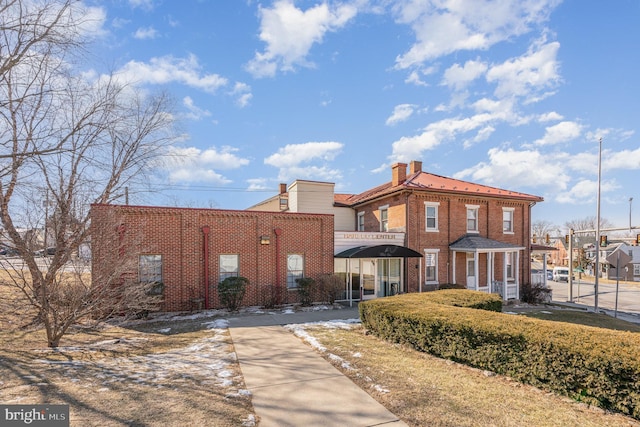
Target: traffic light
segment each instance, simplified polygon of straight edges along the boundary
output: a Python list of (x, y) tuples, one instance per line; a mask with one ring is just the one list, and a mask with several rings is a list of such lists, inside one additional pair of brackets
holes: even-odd
[(566, 234), (568, 235), (565, 235), (565, 244), (568, 244), (569, 243), (570, 235)]
[(636, 237), (636, 246), (640, 246), (640, 234), (637, 234)]
[(608, 246), (608, 240), (606, 235), (601, 235), (600, 238), (600, 245), (601, 247), (605, 247)]
[(550, 243), (550, 237), (548, 232), (545, 236), (545, 243), (548, 244)]

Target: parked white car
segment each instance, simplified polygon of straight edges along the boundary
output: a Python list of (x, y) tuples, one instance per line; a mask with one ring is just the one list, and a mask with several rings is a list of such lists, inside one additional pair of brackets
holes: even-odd
[(553, 279), (551, 280), (556, 281), (563, 281), (568, 282), (569, 278), (569, 268), (567, 267), (554, 267), (552, 275)]

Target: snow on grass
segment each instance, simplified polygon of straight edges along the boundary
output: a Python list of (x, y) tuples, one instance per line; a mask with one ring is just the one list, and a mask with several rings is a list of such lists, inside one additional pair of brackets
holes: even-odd
[[(285, 325), (284, 328), (290, 331), (317, 350), (322, 353), (326, 353), (326, 348), (307, 330), (312, 330), (315, 328), (338, 329), (349, 329), (356, 325), (360, 324), (360, 319), (346, 319), (344, 320), (334, 320)], [(327, 357), (335, 363), (338, 364), (347, 370), (353, 370), (349, 362), (334, 354), (328, 352)]]
[[(217, 319), (210, 322), (203, 322), (210, 334), (191, 343), (185, 347), (139, 356), (124, 356), (91, 360), (37, 360), (37, 362), (54, 366), (68, 377), (84, 377), (86, 381), (97, 381), (101, 389), (109, 389), (125, 382), (157, 387), (189, 381), (201, 381), (209, 385), (221, 387), (232, 387), (238, 380), (230, 367), (237, 362), (237, 357), (228, 339), (228, 321), (224, 319)], [(103, 348), (125, 340), (107, 340), (89, 346)], [(81, 348), (60, 348), (64, 351), (74, 351)], [(87, 347), (81, 349), (86, 351)]]

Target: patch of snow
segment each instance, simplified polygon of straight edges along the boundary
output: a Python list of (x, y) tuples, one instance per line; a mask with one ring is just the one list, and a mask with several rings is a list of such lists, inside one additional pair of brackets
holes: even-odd
[(540, 311), (540, 313), (545, 314), (553, 314), (552, 312), (546, 311)]
[(387, 389), (377, 384), (372, 386), (375, 390), (381, 393), (389, 393), (389, 389)]
[(157, 332), (162, 333), (167, 333), (171, 331), (171, 328), (161, 328), (163, 329), (158, 329)]
[(503, 311), (503, 314), (510, 314), (517, 315), (520, 313), (515, 312), (505, 311)]
[(340, 364), (341, 367), (346, 370), (354, 370), (354, 369), (349, 362), (338, 356), (330, 353), (328, 356), (329, 359)]
[(316, 338), (311, 336), (308, 332), (304, 329), (303, 324), (295, 324), (291, 325), (285, 325), (285, 328), (291, 330), (294, 334), (310, 344), (314, 348), (322, 352), (323, 352), (327, 349), (322, 346)]
[(355, 352), (357, 353), (353, 353), (352, 356), (356, 358), (361, 358), (362, 356), (363, 355), (359, 352)]
[(253, 414), (249, 414), (246, 418), (242, 420), (242, 426), (245, 427), (254, 427), (256, 424), (256, 419), (254, 415)]

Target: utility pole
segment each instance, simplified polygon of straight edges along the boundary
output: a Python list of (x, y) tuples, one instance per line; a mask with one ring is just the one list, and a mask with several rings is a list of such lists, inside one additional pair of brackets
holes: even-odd
[[(569, 273), (567, 281), (568, 283), (568, 301), (573, 303), (573, 252), (574, 230), (570, 228), (569, 233), (568, 249), (569, 255), (569, 266), (568, 264)], [(579, 299), (579, 292), (578, 297)]]
[(600, 210), (601, 188), (601, 165), (602, 143), (602, 137), (599, 140), (598, 172), (597, 202), (596, 229), (596, 243), (595, 266), (595, 272), (594, 297), (594, 312), (598, 314), (598, 303), (599, 281), (600, 268), (599, 265), (600, 243)]

